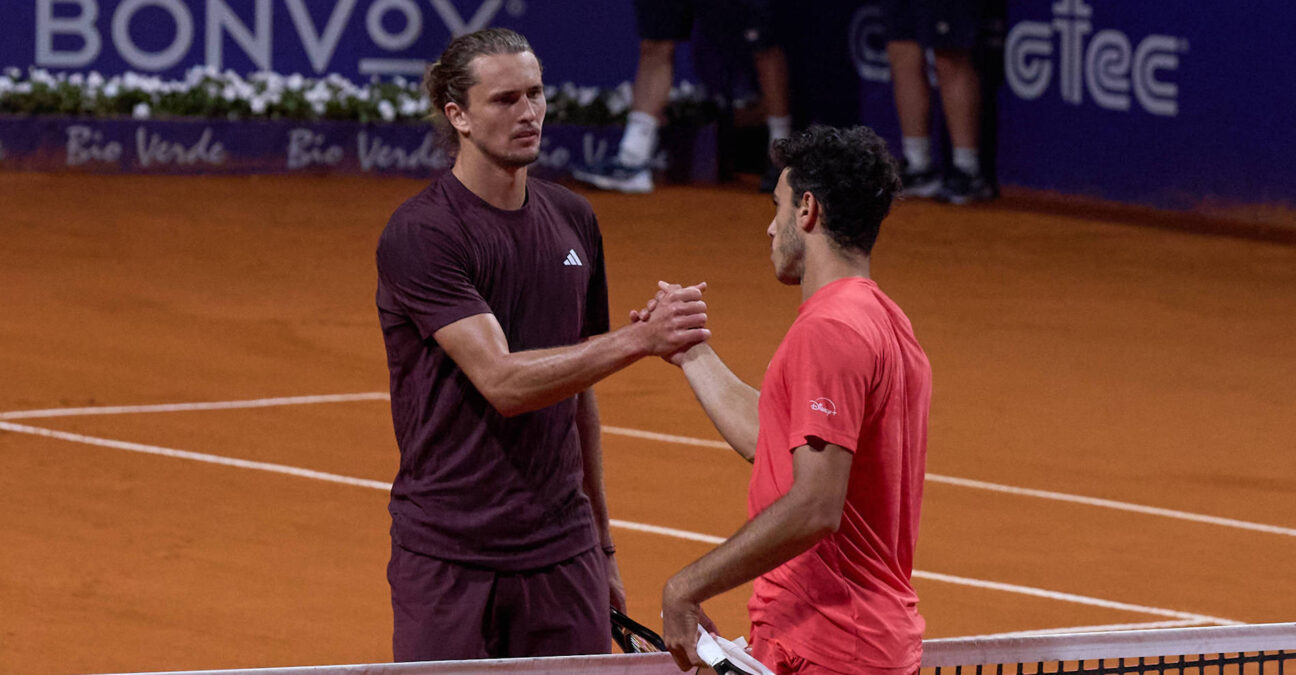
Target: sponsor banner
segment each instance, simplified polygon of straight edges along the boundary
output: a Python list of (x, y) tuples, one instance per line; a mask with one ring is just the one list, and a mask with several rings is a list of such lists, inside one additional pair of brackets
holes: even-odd
[(55, 71), (96, 71), (108, 75), (131, 71), (176, 79), (196, 64), (241, 72), (268, 71), (318, 76), (335, 72), (361, 82), (375, 76), (421, 77), (427, 59), (436, 57), (453, 36), (491, 26), (509, 27), (527, 36), (546, 67), (546, 80), (552, 83), (571, 81), (584, 86), (613, 86), (633, 78), (638, 55), (638, 41), (631, 2), (557, 2), (535, 0), (0, 0), (0, 66), (36, 66)]
[[(364, 125), (357, 123), (335, 122), (84, 119), (52, 117), (0, 117), (0, 170), (69, 171), (180, 174), (304, 173), (362, 173), (421, 177), (452, 164), (430, 128), (423, 125)], [(558, 180), (568, 175), (574, 163), (595, 163), (616, 151), (622, 128), (551, 125), (544, 128), (541, 156), (531, 168), (532, 175)], [(668, 181), (711, 183), (717, 181), (717, 128), (713, 125), (694, 129), (676, 128), (662, 135), (662, 148), (654, 162)]]
[[(998, 177), (1003, 183), (1175, 209), (1236, 204), (1290, 204), (1296, 196), (1296, 140), (1286, 111), (1296, 110), (1296, 89), (1288, 85), (1282, 70), (1290, 59), (1291, 26), (1296, 25), (1296, 5), (1267, 1), (1243, 9), (1229, 4), (1195, 0), (1172, 3), (1124, 2), (1120, 0), (1008, 1), (1002, 59), (1002, 85), (998, 87)], [(878, 2), (866, 2), (859, 5), (848, 38), (862, 87), (861, 112), (864, 122), (886, 120), (876, 125), (898, 140)]]

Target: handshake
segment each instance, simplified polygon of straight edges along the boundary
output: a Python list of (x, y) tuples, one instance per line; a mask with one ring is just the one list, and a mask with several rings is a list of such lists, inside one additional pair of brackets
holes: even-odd
[(681, 365), (690, 349), (708, 340), (712, 335), (707, 327), (706, 303), (701, 298), (707, 286), (705, 282), (687, 286), (658, 281), (658, 292), (642, 308), (630, 311), (630, 328), (639, 332), (643, 340), (643, 348), (646, 354), (656, 355), (677, 366)]

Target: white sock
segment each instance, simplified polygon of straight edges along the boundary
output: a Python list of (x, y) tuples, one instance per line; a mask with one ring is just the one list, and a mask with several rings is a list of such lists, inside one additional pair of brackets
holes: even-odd
[(617, 161), (624, 166), (636, 167), (648, 164), (656, 148), (657, 142), (658, 121), (655, 116), (641, 111), (632, 110), (628, 115), (626, 127), (618, 150)]
[(957, 169), (966, 174), (973, 176), (979, 175), (981, 171), (979, 159), (979, 151), (975, 148), (959, 148), (957, 147), (953, 149), (953, 164)]
[(917, 173), (926, 171), (931, 168), (931, 141), (929, 137), (914, 137), (904, 136), (902, 140), (902, 151), (909, 171)]
[(792, 120), (790, 116), (785, 116), (775, 117), (771, 116), (766, 119), (769, 132), (769, 141), (767, 150), (771, 150), (775, 141), (789, 137), (791, 134), (791, 128)]

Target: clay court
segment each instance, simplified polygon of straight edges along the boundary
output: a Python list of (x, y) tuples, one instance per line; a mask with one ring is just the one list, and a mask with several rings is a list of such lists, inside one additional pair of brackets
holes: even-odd
[[(385, 358), (374, 307), (374, 246), (387, 217), (422, 181), (344, 177), (147, 177), (0, 173), (0, 628), (0, 673), (68, 673), (377, 662), (390, 659), (387, 493), (398, 463), (387, 403)], [(932, 361), (935, 379), (926, 496), (915, 577), (931, 637), (1131, 624), (1185, 625), (1292, 620), (1296, 577), (1296, 245), (1184, 231), (1173, 214), (1069, 209), (1011, 196), (987, 205), (961, 209), (920, 202), (902, 204), (884, 226), (874, 260), (873, 277), (907, 312)], [(599, 384), (610, 506), (632, 614), (656, 628), (662, 581), (743, 523), (748, 466), (722, 444), (675, 368), (646, 360)], [(773, 211), (768, 196), (737, 186), (665, 188), (646, 198), (583, 192), (596, 207), (605, 237), (614, 325), (650, 296), (657, 280), (705, 282), (716, 350), (753, 385), (798, 308), (799, 292), (772, 279), (764, 230)], [(745, 586), (706, 605), (725, 635), (745, 634)], [(149, 406), (210, 403), (179, 410)]]

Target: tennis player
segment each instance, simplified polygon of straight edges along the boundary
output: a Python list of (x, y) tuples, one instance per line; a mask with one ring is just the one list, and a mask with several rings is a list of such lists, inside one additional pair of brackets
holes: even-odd
[[(871, 130), (816, 127), (774, 145), (783, 170), (774, 193), (775, 215), (767, 229), (775, 275), (783, 283), (801, 286), (802, 302), (797, 317), (772, 358), (759, 392), (740, 381), (705, 343), (667, 357), (681, 367), (696, 396), (724, 438), (754, 466), (748, 497), (749, 522), (719, 547), (674, 575), (663, 589), (664, 639), (682, 670), (700, 663), (695, 650), (698, 623), (711, 626), (700, 610), (700, 602), (755, 578), (754, 593), (749, 603), (753, 656), (779, 673), (845, 673), (908, 674), (919, 669), (924, 623), (910, 582), (924, 476), (931, 379), (930, 365), (904, 313), (870, 278), (870, 256), (880, 226), (902, 184), (884, 143)], [(678, 288), (663, 285), (663, 300)], [(636, 318), (656, 312), (652, 302)]]
[(604, 254), (600, 232), (589, 203), (558, 185), (528, 177), (527, 166), (537, 159), (546, 107), (539, 61), (525, 38), (510, 30), (490, 29), (455, 38), (428, 72), (426, 84), (435, 111), (443, 115), (456, 151), (455, 164), (393, 213), (377, 249), (378, 288), (376, 300), (388, 357), (393, 422), (401, 457), (390, 500), (392, 547), (388, 571), (394, 615), (393, 657), (398, 661), (607, 653), (610, 647), (609, 603), (624, 610), (624, 593), (615, 562), (603, 492), (598, 412), (591, 385), (642, 357), (675, 352), (708, 338), (701, 286), (674, 289), (662, 299), (667, 311), (609, 333)]

